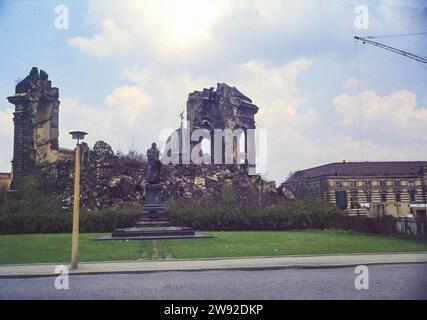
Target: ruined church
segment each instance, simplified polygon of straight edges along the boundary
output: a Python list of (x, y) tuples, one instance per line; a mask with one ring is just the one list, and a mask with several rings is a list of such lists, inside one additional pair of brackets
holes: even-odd
[[(214, 129), (241, 129), (244, 141), (244, 150), (247, 155), (245, 163), (235, 163), (228, 165), (197, 166), (190, 163), (186, 165), (171, 165), (165, 166), (163, 181), (163, 194), (165, 198), (218, 200), (221, 196), (222, 186), (226, 183), (232, 183), (235, 187), (238, 198), (249, 200), (256, 194), (276, 194), (275, 182), (265, 182), (259, 175), (248, 175), (247, 167), (255, 165), (246, 161), (250, 157), (256, 157), (248, 151), (247, 129), (256, 129), (254, 117), (259, 108), (250, 99), (235, 88), (220, 82), (216, 89), (212, 88), (195, 91), (189, 94), (187, 104), (187, 116), (190, 132), (196, 129), (206, 129), (212, 141)], [(14, 119), (14, 144), (12, 164), (12, 188), (18, 187), (20, 179), (34, 172), (41, 172), (52, 179), (57, 186), (56, 197), (65, 210), (72, 205), (72, 191), (74, 151), (59, 147), (59, 113), (60, 105), (58, 88), (53, 87), (47, 73), (34, 67), (26, 77), (16, 85), (14, 94), (7, 99), (15, 106)], [(112, 148), (105, 142), (99, 140), (91, 150), (85, 143), (82, 147), (82, 207), (92, 208), (120, 206), (128, 202), (136, 202), (144, 198), (145, 174), (145, 163), (121, 157), (113, 152)], [(197, 145), (198, 141), (191, 143), (191, 149)], [(236, 144), (233, 153), (240, 152)], [(211, 155), (213, 157), (213, 142)], [(254, 148), (249, 148), (254, 153)]]

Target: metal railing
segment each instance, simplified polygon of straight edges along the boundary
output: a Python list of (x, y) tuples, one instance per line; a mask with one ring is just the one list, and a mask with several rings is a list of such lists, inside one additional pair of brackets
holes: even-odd
[(401, 218), (388, 217), (379, 219), (375, 219), (361, 216), (349, 216), (347, 217), (343, 217), (336, 220), (333, 227), (346, 230), (352, 230), (360, 232), (383, 234), (395, 234), (417, 236), (427, 238), (427, 218), (417, 218), (399, 217)]

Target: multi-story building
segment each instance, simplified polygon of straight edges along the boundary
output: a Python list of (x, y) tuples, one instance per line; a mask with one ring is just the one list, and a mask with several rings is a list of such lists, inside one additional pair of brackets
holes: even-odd
[(297, 198), (309, 198), (327, 201), (350, 212), (359, 211), (364, 212), (370, 216), (380, 217), (385, 215), (402, 216), (412, 215), (417, 216), (426, 216), (427, 204), (427, 161), (369, 162), (344, 162), (338, 163), (333, 163), (295, 172), (286, 181), (283, 186), (287, 192)]

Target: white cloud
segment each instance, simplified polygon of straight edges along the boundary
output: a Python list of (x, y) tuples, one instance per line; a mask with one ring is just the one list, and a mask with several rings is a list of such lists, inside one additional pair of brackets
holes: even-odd
[(0, 110), (0, 171), (5, 172), (10, 172), (10, 166), (11, 168), (10, 161), (12, 160), (13, 148), (13, 134), (14, 130), (13, 125), (13, 108), (7, 108), (3, 111)]
[(109, 95), (105, 98), (105, 102), (108, 107), (108, 112), (110, 112), (113, 119), (124, 120), (124, 125), (134, 125), (136, 121), (139, 117), (143, 115), (144, 110), (150, 111), (151, 98), (142, 90), (144, 89), (134, 86), (125, 85), (117, 88)]
[(303, 58), (299, 58), (288, 63), (278, 67), (274, 67), (268, 66), (264, 61), (251, 61), (239, 65), (233, 70), (233, 74), (230, 80), (232, 85), (236, 86), (242, 91), (251, 97), (255, 104), (259, 105), (260, 109), (257, 115), (257, 121), (261, 122), (264, 126), (272, 127), (279, 122), (294, 125), (300, 125), (309, 120), (313, 120), (315, 113), (314, 109), (309, 107), (305, 110), (301, 110), (303, 106), (307, 106), (307, 98), (300, 93), (296, 85), (296, 80), (301, 73), (312, 66), (312, 60)]
[[(360, 115), (363, 128), (368, 134), (385, 137), (402, 140), (415, 139), (420, 142), (422, 141), (427, 142), (427, 136), (424, 134), (427, 127), (427, 108), (421, 108), (417, 107), (415, 94), (407, 90), (392, 91), (388, 96), (379, 96), (375, 91), (364, 91), (360, 93)], [(333, 102), (338, 118), (339, 124), (346, 127), (357, 126), (359, 117), (358, 108), (357, 97), (344, 93), (335, 98)]]
[[(255, 59), (263, 59), (273, 53), (279, 61), (295, 48), (301, 49), (301, 44), (305, 41), (312, 41), (312, 48), (319, 50), (328, 50), (331, 42), (342, 42), (347, 40), (354, 16), (352, 5), (332, 3), (327, 8), (319, 2), (307, 1), (285, 2), (281, 0), (261, 1), (253, 0), (243, 2), (228, 0), (191, 0), (171, 1), (165, 0), (125, 1), (91, 0), (88, 6), (87, 22), (96, 33), (69, 39), (70, 44), (93, 56), (125, 57), (142, 58), (137, 63), (152, 62), (182, 64), (187, 66), (208, 65), (228, 65), (242, 57), (246, 60)], [(334, 30), (333, 38), (318, 35), (330, 34), (330, 29)]]
[[(261, 61), (252, 61), (239, 65), (234, 71), (234, 84), (260, 107), (259, 113), (256, 117), (258, 127), (268, 129), (268, 177), (280, 181), (285, 178), (289, 172), (326, 163), (344, 160), (351, 161), (418, 160), (427, 157), (427, 148), (419, 148), (427, 138), (423, 133), (427, 127), (427, 110), (417, 107), (415, 94), (406, 90), (393, 91), (387, 96), (382, 97), (372, 91), (362, 92), (361, 97), (366, 134), (362, 146), (357, 133), (357, 121), (356, 97), (343, 93), (333, 100), (333, 110), (329, 109), (325, 112), (335, 112), (340, 125), (350, 129), (351, 134), (341, 133), (339, 127), (334, 129), (334, 122), (320, 123), (319, 113), (323, 112), (316, 104), (312, 105), (309, 94), (300, 90), (297, 84), (298, 78), (313, 65), (313, 60), (300, 58), (278, 67), (272, 67)], [(354, 79), (349, 79), (346, 84), (354, 85)], [(331, 135), (323, 134), (323, 130), (331, 130)]]
[[(155, 110), (151, 110), (156, 116), (160, 113), (166, 115), (170, 114), (172, 119), (177, 119), (177, 111), (185, 109), (186, 101), (189, 93), (195, 90), (200, 90), (201, 88), (211, 86), (214, 82), (206, 77), (194, 76), (187, 73), (176, 73), (172, 72), (162, 73), (156, 72), (149, 69), (144, 69), (137, 65), (133, 65), (123, 69), (121, 76), (127, 80), (133, 82), (135, 86), (144, 88), (152, 96), (157, 98), (153, 100), (153, 108), (158, 108)], [(167, 116), (162, 119), (168, 119)], [(174, 122), (168, 122), (172, 125)]]
[[(131, 83), (117, 87), (105, 97), (102, 105), (88, 106), (76, 99), (64, 98), (61, 104), (61, 132), (77, 128), (88, 131), (87, 141), (90, 145), (99, 140), (103, 140), (112, 145), (113, 149), (120, 149), (126, 153), (127, 147), (136, 146), (142, 150), (154, 141), (158, 141), (159, 136), (164, 129), (173, 129), (179, 126), (178, 112), (184, 109), (188, 93), (197, 89), (201, 89), (210, 81), (200, 78), (194, 78), (184, 74), (160, 74), (141, 69), (138, 65), (134, 65), (124, 69), (121, 76)], [(61, 144), (70, 147), (73, 143), (69, 137), (62, 137)]]
[(317, 122), (317, 114), (316, 107), (312, 106), (308, 97), (300, 91), (296, 83), (298, 77), (312, 66), (313, 60), (304, 58), (299, 58), (277, 67), (270, 65), (264, 61), (253, 60), (239, 65), (232, 69), (232, 74), (229, 78), (229, 84), (235, 86), (245, 94), (249, 96), (259, 108), (259, 112), (255, 116), (257, 127), (268, 130), (268, 151), (267, 176), (271, 179), (276, 179), (280, 182), (287, 175), (289, 168), (294, 168), (296, 164), (301, 164), (301, 159), (313, 159), (316, 151), (304, 133), (312, 127)]
[(75, 37), (69, 39), (69, 44), (80, 49), (82, 51), (94, 56), (111, 56), (121, 52), (129, 50), (133, 45), (131, 36), (128, 31), (120, 28), (113, 19), (103, 19), (101, 24), (102, 28), (102, 32), (96, 34), (91, 37)]
[(11, 108), (7, 108), (3, 111), (0, 110), (0, 138), (4, 138), (11, 139), (13, 136), (13, 109)]
[(118, 132), (114, 132), (112, 122), (111, 114), (104, 109), (86, 105), (77, 99), (67, 98), (63, 98), (60, 107), (60, 133), (60, 146), (72, 148), (75, 145), (75, 141), (71, 139), (71, 136), (65, 133), (75, 130), (82, 130), (88, 132), (85, 142), (92, 146), (96, 141), (101, 140), (108, 142), (113, 146), (117, 146), (118, 142)]
[(88, 22), (96, 28), (101, 25), (101, 32), (89, 37), (74, 37), (69, 40), (70, 44), (93, 56), (114, 56), (126, 54), (130, 52), (146, 55), (148, 53), (156, 56), (160, 55), (165, 58), (169, 58), (171, 54), (176, 54), (180, 53), (191, 54), (205, 47), (213, 49), (215, 42), (211, 36), (213, 27), (218, 20), (230, 10), (230, 5), (228, 1), (192, 0), (171, 1), (163, 0), (147, 0), (142, 2), (127, 0), (121, 1), (89, 1)]
[[(96, 141), (101, 140), (105, 141), (111, 145), (115, 150), (120, 149), (126, 151), (128, 147), (139, 144), (136, 142), (141, 139), (141, 135), (147, 135), (147, 133), (152, 127), (149, 123), (153, 121), (153, 112), (151, 102), (151, 98), (145, 93), (143, 89), (133, 86), (120, 86), (113, 90), (113, 92), (105, 97), (103, 106), (93, 106), (85, 105), (77, 99), (64, 98), (61, 104), (60, 126), (62, 132), (67, 132), (77, 128), (89, 133), (86, 140), (89, 145), (93, 145)], [(61, 137), (61, 146), (71, 147), (73, 143), (69, 136)]]
[[(114, 0), (89, 0), (86, 20), (89, 26), (87, 34), (71, 38), (68, 43), (91, 55), (130, 59), (126, 63), (150, 64), (182, 66), (194, 68), (200, 67), (227, 68), (234, 63), (256, 59), (268, 59), (281, 63), (301, 55), (311, 56), (332, 55), (331, 59), (344, 58), (352, 44), (352, 39), (355, 33), (363, 35), (363, 31), (354, 30), (355, 4), (350, 1), (344, 2), (331, 2), (326, 5), (322, 2), (305, 0), (295, 1), (272, 0), (268, 1), (250, 0), (245, 1), (221, 0), (182, 0), (178, 1), (164, 0), (146, 0), (142, 1), (124, 0), (119, 2)], [(393, 1), (384, 1), (369, 6), (370, 33), (383, 34), (419, 29), (422, 13), (414, 5)], [(414, 15), (415, 19), (408, 19), (409, 14)]]
[(427, 148), (420, 148), (419, 142), (415, 141), (410, 143), (396, 144), (387, 144), (367, 139), (363, 140), (363, 145), (360, 144), (360, 140), (351, 136), (339, 134), (335, 136), (330, 136), (326, 138), (309, 138), (300, 132), (288, 129), (284, 129), (283, 133), (282, 152), (275, 150), (269, 154), (269, 159), (270, 173), (275, 173), (271, 176), (281, 181), (291, 172), (316, 166), (332, 162), (339, 162), (343, 160), (350, 161), (398, 161), (425, 160), (427, 157)]

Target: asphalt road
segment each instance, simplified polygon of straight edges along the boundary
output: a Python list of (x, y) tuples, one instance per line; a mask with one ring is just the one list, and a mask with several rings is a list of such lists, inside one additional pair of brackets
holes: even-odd
[(320, 299), (427, 299), (427, 264), (413, 264), (409, 265), (393, 265), (369, 266), (369, 289), (356, 290), (355, 285), (356, 274), (354, 268), (300, 269), (265, 270), (251, 271), (231, 271), (169, 272), (138, 274), (78, 275), (69, 277), (69, 290), (56, 290), (54, 277), (17, 279), (0, 279), (0, 299), (185, 299)]

